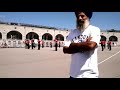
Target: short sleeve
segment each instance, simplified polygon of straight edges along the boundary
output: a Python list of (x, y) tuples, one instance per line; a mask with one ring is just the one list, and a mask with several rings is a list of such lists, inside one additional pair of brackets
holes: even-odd
[(71, 41), (72, 40), (72, 36), (73, 32), (71, 31), (68, 35), (66, 39), (66, 41)]
[(96, 42), (99, 47), (99, 43), (101, 38), (100, 33), (100, 29), (97, 27), (93, 28), (91, 31), (91, 35), (92, 39), (90, 40)]
[(64, 45), (65, 46), (69, 47), (71, 43), (72, 37), (72, 32), (70, 32), (66, 38), (66, 42), (65, 40)]

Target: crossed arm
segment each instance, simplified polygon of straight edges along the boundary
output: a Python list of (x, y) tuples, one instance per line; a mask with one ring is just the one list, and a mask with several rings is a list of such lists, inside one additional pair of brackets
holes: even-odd
[(72, 54), (80, 52), (83, 52), (91, 50), (95, 48), (97, 44), (96, 42), (90, 41), (91, 39), (91, 37), (89, 37), (86, 42), (76, 43), (71, 43), (69, 47), (65, 46), (63, 48), (63, 52), (66, 54)]

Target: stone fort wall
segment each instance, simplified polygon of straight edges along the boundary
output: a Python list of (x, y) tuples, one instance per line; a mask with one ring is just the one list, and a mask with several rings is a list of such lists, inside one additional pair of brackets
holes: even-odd
[[(7, 44), (11, 44), (11, 47), (24, 47), (24, 42), (26, 38), (26, 35), (31, 32), (34, 32), (40, 37), (38, 38), (42, 40), (42, 36), (46, 33), (48, 33), (53, 36), (52, 40), (43, 40), (46, 42), (52, 42), (50, 41), (54, 42), (56, 36), (59, 34), (62, 36), (63, 36), (64, 40), (59, 42), (63, 43), (61, 45), (62, 47), (62, 45), (66, 39), (67, 35), (69, 34), (70, 30), (66, 30), (52, 29), (44, 28), (32, 27), (17, 25), (3, 24), (4, 23), (0, 24), (0, 33), (1, 35), (0, 40), (0, 44), (4, 43), (5, 41)], [(101, 35), (106, 37), (106, 41), (108, 41), (111, 36), (113, 36), (117, 37), (117, 41), (115, 41), (113, 42), (117, 45), (115, 46), (119, 46), (120, 44), (120, 33), (118, 32), (108, 32), (110, 33), (103, 31), (101, 31)], [(22, 38), (21, 40), (11, 39), (7, 39), (7, 34), (11, 31), (16, 31), (20, 33), (21, 33), (22, 37)]]

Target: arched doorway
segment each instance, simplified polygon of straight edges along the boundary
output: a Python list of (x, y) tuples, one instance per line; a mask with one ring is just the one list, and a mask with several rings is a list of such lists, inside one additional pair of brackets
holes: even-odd
[(116, 41), (114, 42), (118, 41), (118, 38), (115, 36), (110, 36), (109, 39), (109, 41)]
[(17, 47), (21, 47), (22, 34), (20, 32), (16, 31), (12, 30), (14, 31), (11, 31), (7, 33), (8, 45), (10, 47), (15, 47), (13, 48)]
[(42, 40), (53, 40), (53, 38), (51, 34), (47, 33), (46, 32), (43, 36), (42, 34)]
[(39, 39), (39, 35), (37, 33), (33, 32), (29, 32), (26, 36), (26, 39), (31, 39), (29, 40), (34, 39)]
[(106, 41), (106, 37), (102, 35), (101, 36), (100, 42), (101, 41)]
[(7, 39), (13, 39), (22, 40), (22, 34), (20, 32), (16, 31), (11, 31), (7, 33)]
[(55, 39), (62, 41), (64, 41), (64, 36), (60, 34), (59, 34), (57, 35), (56, 35)]

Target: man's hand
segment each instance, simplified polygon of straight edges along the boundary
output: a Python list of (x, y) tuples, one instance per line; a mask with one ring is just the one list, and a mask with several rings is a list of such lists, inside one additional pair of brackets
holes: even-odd
[(89, 42), (92, 38), (90, 35), (86, 40), (86, 42)]

